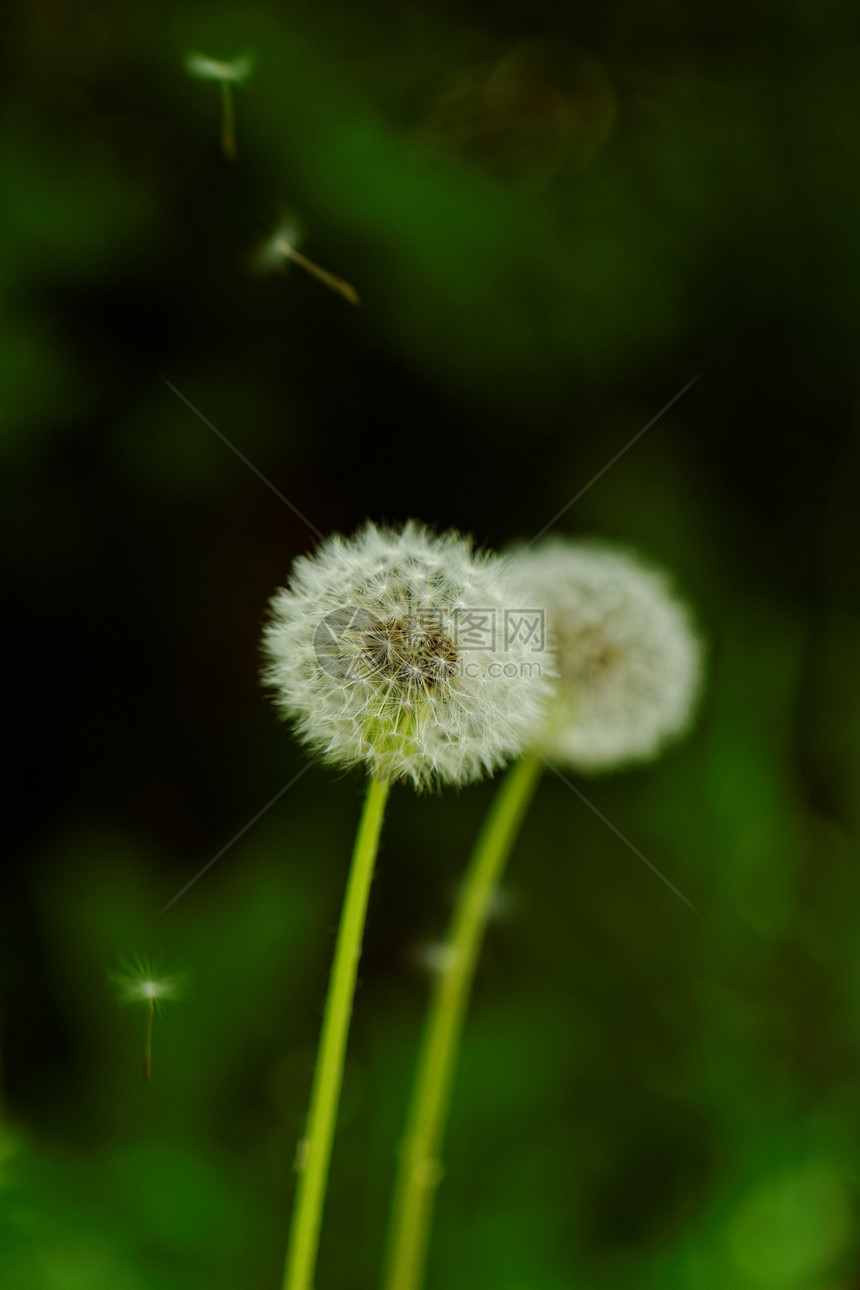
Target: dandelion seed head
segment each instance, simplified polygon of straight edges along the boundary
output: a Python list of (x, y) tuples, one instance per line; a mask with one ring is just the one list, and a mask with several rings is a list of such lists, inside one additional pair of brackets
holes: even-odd
[(296, 251), (303, 241), (303, 229), (297, 218), (291, 214), (285, 214), (271, 235), (257, 249), (255, 259), (256, 266), (261, 271), (271, 271), (284, 268), (290, 261), (292, 252)]
[(418, 788), (476, 780), (516, 756), (548, 697), (552, 669), (549, 654), (539, 660), (521, 642), (503, 640), (501, 631), (477, 644), (464, 641), (464, 618), (478, 609), (500, 621), (511, 602), (502, 560), (474, 552), (468, 540), (452, 532), (438, 537), (413, 521), (399, 531), (368, 524), (349, 540), (334, 535), (313, 555), (296, 560), (289, 585), (273, 597), (263, 642), (267, 663), (264, 676), (283, 714), (294, 722), (299, 738), (331, 763), (347, 766), (365, 762), (373, 775), (389, 778), (406, 777)]
[(702, 646), (688, 610), (676, 594), (667, 576), (620, 547), (595, 541), (552, 539), (522, 554), (511, 566), (530, 596), (546, 609), (548, 638), (554, 646), (559, 677), (556, 696), (533, 742), (547, 757), (582, 771), (598, 772), (653, 759), (665, 745), (685, 733), (691, 722), (702, 681)]
[(218, 60), (198, 52), (189, 52), (186, 56), (184, 63), (187, 72), (195, 78), (225, 82), (240, 83), (249, 77), (253, 70), (253, 59), (249, 53), (232, 60)]
[(113, 986), (119, 1002), (124, 1005), (155, 1005), (158, 1009), (162, 1003), (179, 999), (184, 992), (185, 978), (182, 974), (168, 975), (154, 969), (148, 960), (137, 960), (133, 965), (123, 962), (121, 972), (109, 972), (108, 976)]

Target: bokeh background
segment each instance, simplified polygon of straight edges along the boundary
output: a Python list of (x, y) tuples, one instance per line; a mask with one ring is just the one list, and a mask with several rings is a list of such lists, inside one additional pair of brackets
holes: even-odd
[[(267, 599), (314, 534), (162, 381), (164, 375), (321, 532), (414, 516), (498, 547), (539, 530), (697, 373), (700, 379), (564, 514), (555, 531), (620, 539), (673, 572), (709, 640), (708, 690), (694, 735), (652, 767), (579, 784), (583, 792), (699, 909), (695, 915), (562, 784), (546, 777), (520, 839), (482, 962), (460, 1064), (427, 1290), (845, 1290), (860, 1285), (858, 1046), (860, 954), (856, 832), (860, 734), (857, 571), (860, 43), (848, 0), (791, 4), (465, 3), (52, 4), (39, 0), (14, 16), (3, 67), (0, 400), (11, 809), (1, 925), (0, 1271), (8, 1290), (272, 1290), (277, 1287), (333, 937), (362, 790), (361, 778), (312, 767), (163, 915), (158, 912), (306, 763), (258, 687), (258, 641)], [(423, 948), (442, 934), (466, 857), (494, 790), (490, 783), (434, 798), (394, 792), (372, 900), (319, 1265), (319, 1290), (377, 1286), (396, 1151), (428, 987)], [(141, 954), (188, 974), (188, 993), (156, 1022), (152, 1085), (141, 1081), (144, 1017), (117, 1008), (106, 972)], [(288, 209), (304, 224), (303, 252), (356, 286), (358, 309), (300, 270), (259, 275), (254, 254)], [(220, 153), (218, 90), (182, 69), (190, 49), (225, 58), (255, 50), (256, 72), (237, 92), (238, 160)]]

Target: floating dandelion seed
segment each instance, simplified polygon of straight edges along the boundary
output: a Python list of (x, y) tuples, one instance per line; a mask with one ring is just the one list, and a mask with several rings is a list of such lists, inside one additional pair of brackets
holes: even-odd
[(703, 651), (688, 610), (675, 593), (668, 577), (622, 548), (594, 541), (551, 540), (518, 558), (514, 568), (535, 603), (546, 607), (547, 634), (555, 648), (559, 676), (556, 699), (533, 742), (545, 755), (580, 770), (597, 772), (652, 759), (673, 739), (681, 736), (690, 725), (701, 684)]
[(253, 71), (253, 63), (249, 54), (230, 61), (218, 60), (193, 51), (186, 56), (185, 65), (189, 73), (197, 78), (242, 83)]
[(217, 60), (197, 52), (191, 52), (186, 56), (184, 64), (188, 73), (198, 79), (218, 81), (221, 88), (222, 112), (222, 126), (221, 139), (223, 152), (230, 160), (235, 160), (237, 154), (236, 149), (235, 113), (232, 88), (233, 84), (242, 84), (253, 72), (253, 59), (249, 53), (229, 61)]
[(156, 1013), (160, 1014), (163, 1003), (181, 999), (184, 990), (185, 976), (180, 974), (167, 975), (154, 971), (148, 960), (142, 958), (133, 965), (122, 962), (123, 972), (110, 971), (108, 975), (120, 1004), (133, 1006), (138, 1005), (146, 1008), (147, 1020), (143, 1075), (146, 1082), (150, 1081), (153, 1019)]
[(444, 942), (429, 942), (413, 946), (409, 954), (410, 962), (418, 969), (432, 975), (441, 974), (449, 971), (453, 965), (455, 957), (455, 952), (451, 946)]
[(346, 767), (365, 761), (374, 775), (389, 779), (407, 777), (418, 789), (445, 783), (465, 784), (493, 771), (519, 753), (529, 732), (538, 721), (551, 688), (552, 658), (504, 632), (504, 614), (512, 609), (500, 558), (474, 553), (468, 541), (453, 532), (438, 538), (413, 521), (400, 532), (368, 525), (349, 541), (335, 535), (312, 556), (296, 560), (291, 585), (273, 598), (263, 644), (269, 661), (264, 676), (285, 716), (295, 721), (300, 738), (329, 761)]
[(336, 292), (354, 306), (360, 305), (360, 299), (354, 287), (347, 281), (333, 274), (299, 252), (298, 245), (302, 239), (301, 227), (293, 217), (287, 217), (257, 252), (257, 262), (260, 269), (266, 271), (282, 270), (290, 261), (298, 265), (332, 290)]

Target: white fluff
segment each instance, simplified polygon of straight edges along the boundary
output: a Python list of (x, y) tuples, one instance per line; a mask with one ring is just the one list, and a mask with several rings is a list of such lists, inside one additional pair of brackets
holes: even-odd
[(603, 771), (654, 758), (668, 741), (680, 737), (690, 725), (702, 677), (702, 648), (688, 611), (675, 594), (667, 577), (623, 549), (594, 541), (552, 539), (513, 559), (510, 574), (518, 578), (524, 594), (547, 611), (547, 636), (554, 649), (559, 678), (557, 692), (546, 719), (531, 742), (549, 758), (581, 771)]
[(253, 61), (248, 54), (230, 61), (217, 60), (199, 52), (191, 52), (186, 56), (185, 66), (190, 75), (203, 79), (239, 83), (247, 79), (253, 69)]
[[(349, 540), (335, 534), (312, 555), (296, 560), (288, 587), (274, 595), (262, 645), (268, 659), (263, 679), (274, 688), (276, 702), (306, 744), (330, 762), (348, 767), (364, 761), (373, 775), (391, 778), (408, 777), (419, 789), (442, 783), (464, 784), (493, 771), (518, 754), (542, 713), (553, 671), (549, 654), (504, 632), (505, 610), (514, 608), (503, 562), (497, 557), (474, 553), (468, 541), (454, 532), (436, 536), (411, 520), (401, 532), (368, 524)], [(494, 617), (495, 639), (476, 645), (464, 629), (473, 610)]]

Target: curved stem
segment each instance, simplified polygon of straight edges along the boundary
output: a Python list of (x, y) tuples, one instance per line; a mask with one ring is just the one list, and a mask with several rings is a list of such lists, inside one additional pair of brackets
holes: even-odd
[(378, 848), (384, 810), (390, 786), (386, 780), (370, 780), (355, 844), (338, 934), (313, 1085), (306, 1138), (300, 1144), (297, 1165), (299, 1179), (292, 1219), (283, 1290), (312, 1290), (321, 1221), (346, 1050), (346, 1046), (370, 886)]
[(436, 979), (417, 1069), (395, 1189), (384, 1290), (418, 1290), (422, 1280), (435, 1189), (443, 1174), (439, 1155), (450, 1103), (458, 1047), (474, 975), (493, 896), (542, 770), (538, 757), (527, 755), (507, 773), (488, 816), (469, 865), (458, 899), (447, 942), (445, 959), (450, 960)]
[(222, 116), (222, 130), (221, 135), (222, 149), (226, 157), (231, 160), (236, 160), (236, 147), (235, 110), (231, 82), (222, 79), (221, 84)]

